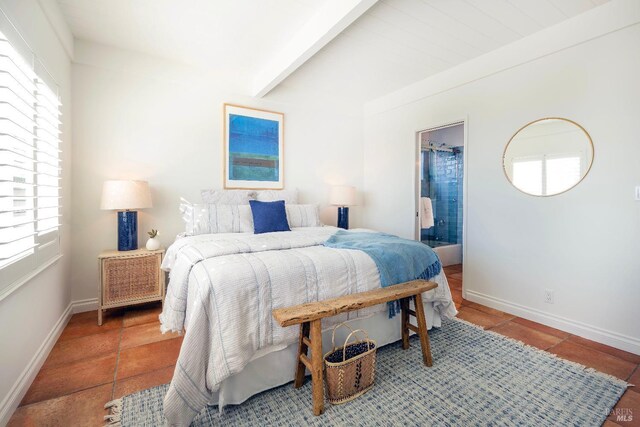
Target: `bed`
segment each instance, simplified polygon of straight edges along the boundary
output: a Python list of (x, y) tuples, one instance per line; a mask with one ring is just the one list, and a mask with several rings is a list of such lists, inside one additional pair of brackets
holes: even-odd
[[(281, 328), (272, 318), (272, 309), (364, 291), (380, 287), (380, 279), (376, 265), (366, 253), (356, 250), (327, 248), (322, 244), (338, 231), (334, 226), (294, 228), (287, 232), (258, 234), (240, 233), (202, 234), (178, 239), (167, 251), (162, 267), (171, 274), (163, 311), (160, 317), (162, 330), (184, 332), (184, 339), (172, 381), (164, 402), (165, 415), (171, 425), (187, 425), (207, 405), (239, 404), (255, 394), (291, 381), (294, 373), (298, 327)], [(323, 324), (324, 348), (330, 347), (327, 331), (335, 324), (349, 319), (367, 331), (380, 347), (400, 339), (400, 315), (390, 319), (385, 305), (381, 305), (335, 317)], [(423, 296), (428, 326), (440, 327), (442, 317), (453, 317), (457, 313), (444, 272), (431, 279), (440, 285)]]

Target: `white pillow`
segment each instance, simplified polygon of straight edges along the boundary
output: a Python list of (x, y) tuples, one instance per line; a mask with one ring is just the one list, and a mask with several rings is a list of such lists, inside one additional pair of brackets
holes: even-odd
[(251, 210), (249, 205), (228, 205), (208, 203), (202, 204), (192, 204), (183, 199), (180, 205), (180, 209), (185, 225), (185, 230), (188, 235), (223, 233), (253, 232), (253, 220)]
[(289, 204), (285, 203), (285, 207), (290, 228), (291, 227), (316, 227), (322, 225), (319, 218), (319, 212), (318, 205), (312, 204)]
[(298, 190), (261, 190), (257, 192), (256, 200), (261, 201), (267, 202), (272, 201), (284, 200), (286, 204), (296, 204), (298, 199)]
[(256, 192), (253, 190), (233, 190), (211, 189), (201, 191), (202, 203), (210, 203), (226, 205), (248, 205), (250, 200), (256, 199)]

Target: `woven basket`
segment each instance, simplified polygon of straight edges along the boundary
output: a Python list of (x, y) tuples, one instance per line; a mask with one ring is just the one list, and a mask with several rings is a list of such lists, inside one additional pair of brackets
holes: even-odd
[[(376, 342), (369, 339), (365, 331), (352, 329), (347, 324), (341, 323), (334, 328), (332, 336), (332, 350), (324, 355), (326, 383), (326, 392), (328, 401), (333, 404), (341, 404), (352, 400), (363, 394), (372, 388), (375, 376), (376, 349)], [(351, 330), (343, 346), (337, 349), (335, 345), (335, 332), (340, 326), (345, 326)], [(362, 333), (365, 339), (349, 344), (349, 339), (358, 333)]]

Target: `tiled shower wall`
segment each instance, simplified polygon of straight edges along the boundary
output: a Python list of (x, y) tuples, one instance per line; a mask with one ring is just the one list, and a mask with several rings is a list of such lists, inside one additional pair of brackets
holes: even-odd
[(463, 147), (456, 147), (454, 152), (436, 151), (422, 152), (422, 170), (421, 193), (422, 197), (430, 197), (433, 204), (435, 226), (428, 229), (421, 229), (421, 240), (434, 240), (439, 242), (462, 243), (462, 223), (463, 167)]

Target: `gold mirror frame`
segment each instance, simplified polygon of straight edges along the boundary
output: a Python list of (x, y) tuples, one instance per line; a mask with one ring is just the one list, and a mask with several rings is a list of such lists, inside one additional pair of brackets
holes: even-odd
[[(560, 117), (545, 117), (530, 122), (519, 128), (511, 137), (503, 150), (502, 163), (503, 172), (507, 180), (511, 185), (514, 188), (526, 195), (536, 197), (551, 197), (563, 194), (579, 185), (586, 177), (589, 173), (592, 167), (595, 157), (595, 148), (591, 137), (584, 127), (572, 120)], [(528, 193), (516, 186), (508, 175), (505, 164), (507, 149), (519, 132), (531, 125), (546, 120), (561, 120), (572, 124), (579, 128), (586, 136), (591, 149), (591, 160), (583, 176), (573, 185), (565, 190), (554, 194), (546, 195), (540, 195)]]

